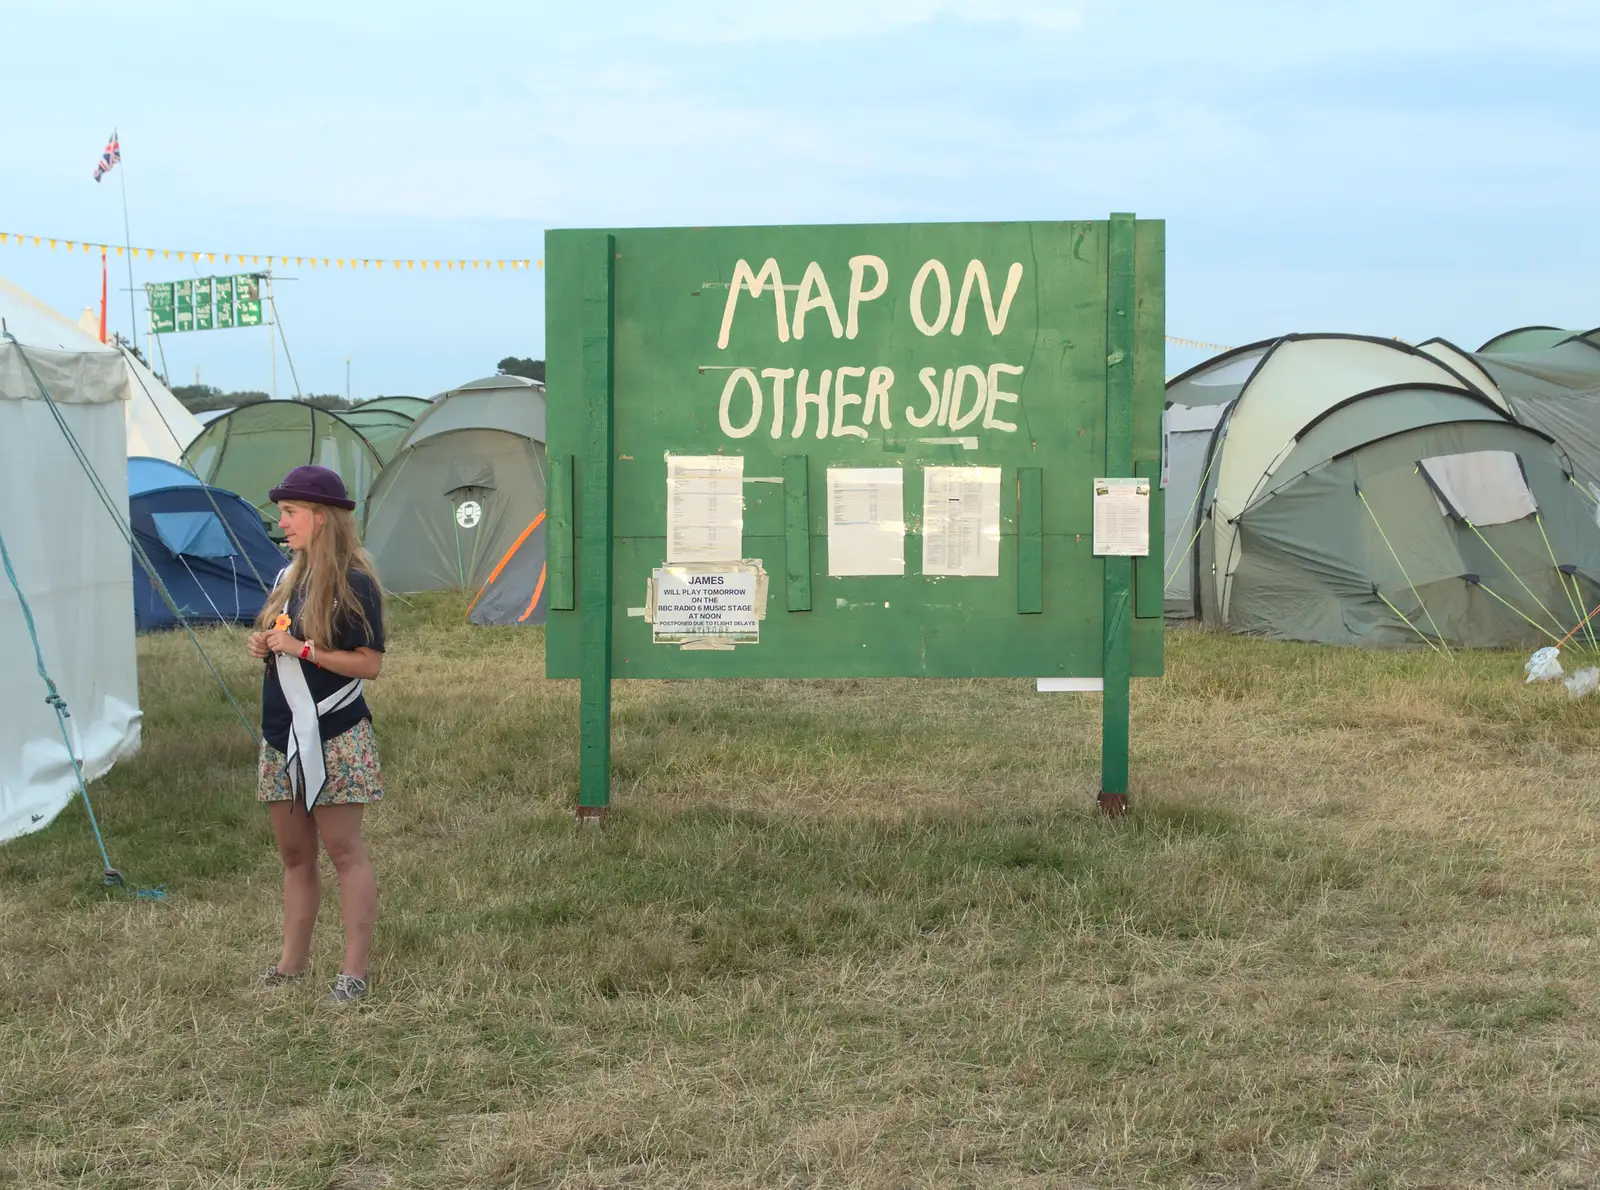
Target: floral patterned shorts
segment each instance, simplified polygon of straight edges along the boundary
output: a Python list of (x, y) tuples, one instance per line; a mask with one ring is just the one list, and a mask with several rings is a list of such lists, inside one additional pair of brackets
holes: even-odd
[[(363, 718), (355, 727), (322, 743), (327, 776), (326, 785), (317, 800), (317, 805), (368, 804), (379, 802), (383, 797), (376, 741), (371, 721)], [(260, 753), (257, 800), (263, 802), (292, 801), (293, 795), (286, 767), (286, 755), (263, 741)]]

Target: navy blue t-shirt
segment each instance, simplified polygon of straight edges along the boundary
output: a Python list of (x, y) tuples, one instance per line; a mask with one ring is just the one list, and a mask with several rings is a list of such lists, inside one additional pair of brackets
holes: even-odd
[[(347, 651), (365, 647), (381, 652), (385, 649), (381, 594), (376, 584), (364, 573), (352, 570), (347, 579), (368, 620), (364, 629), (359, 618), (335, 610), (333, 651)], [(262, 734), (267, 743), (280, 752), (287, 752), (292, 715), (280, 684), (274, 655), (267, 659), (262, 694)], [(371, 714), (363, 696), (350, 705), (319, 717), (319, 730), (324, 743), (350, 730)], [(319, 667), (308, 661), (299, 661), (312, 697), (319, 702), (345, 686), (351, 679)], [(291, 617), (291, 635), (306, 640), (299, 617), (304, 593), (297, 591), (292, 594), (286, 609)]]

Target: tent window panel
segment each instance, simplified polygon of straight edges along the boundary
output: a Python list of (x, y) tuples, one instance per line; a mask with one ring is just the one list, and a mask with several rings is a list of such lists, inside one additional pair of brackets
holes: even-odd
[(173, 555), (210, 559), (219, 559), (233, 556), (235, 551), (225, 528), (215, 513), (207, 511), (181, 512), (152, 513), (152, 519), (158, 535), (163, 543)]
[(1538, 513), (1538, 504), (1527, 484), (1518, 454), (1508, 451), (1478, 451), (1423, 459), (1420, 465), (1434, 492), (1441, 514), (1482, 527), (1513, 522)]

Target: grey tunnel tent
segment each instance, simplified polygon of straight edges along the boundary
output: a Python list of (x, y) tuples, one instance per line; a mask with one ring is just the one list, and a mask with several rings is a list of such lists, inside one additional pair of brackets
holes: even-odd
[(1282, 639), (1376, 646), (1438, 642), (1453, 647), (1527, 646), (1566, 631), (1600, 595), (1600, 534), (1585, 496), (1569, 481), (1570, 463), (1548, 436), (1514, 422), (1501, 397), (1485, 394), (1447, 364), (1405, 344), (1356, 336), (1291, 336), (1241, 349), (1176, 378), (1168, 387), (1169, 561), (1168, 611), (1236, 632)]
[(1518, 422), (1551, 436), (1570, 458), (1575, 475), (1595, 504), (1600, 504), (1600, 331), (1578, 332), (1530, 326), (1497, 336), (1475, 353), (1468, 353), (1441, 338), (1421, 344), (1421, 349), (1458, 369), (1479, 389), (1504, 403)]
[(475, 595), (546, 508), (545, 392), (542, 384), (520, 377), (500, 375), (473, 382), (439, 396), (413, 426), (372, 488), (365, 518), (365, 542), (388, 589), (399, 592), (455, 589)]

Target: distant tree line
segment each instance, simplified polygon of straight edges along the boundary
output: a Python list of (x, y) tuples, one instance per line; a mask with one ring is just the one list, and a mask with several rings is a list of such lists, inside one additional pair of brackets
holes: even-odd
[[(173, 386), (170, 391), (192, 413), (221, 409), (228, 409), (269, 400), (269, 394), (258, 390), (238, 391), (224, 391), (216, 387), (202, 384)], [(347, 401), (343, 396), (335, 394), (308, 394), (299, 399), (304, 403), (328, 410), (345, 410), (362, 403), (358, 401)]]
[[(258, 390), (226, 391), (210, 385), (194, 384), (171, 386), (170, 391), (192, 413), (231, 408), (269, 400), (269, 394)], [(525, 377), (543, 383), (545, 375), (545, 360), (507, 356), (499, 361), (496, 369), (499, 374)], [(348, 401), (338, 394), (310, 394), (298, 399), (305, 403), (327, 410), (340, 411), (360, 405), (363, 401)]]
[(506, 357), (499, 362), (497, 369), (499, 374), (520, 376), (544, 383), (545, 378), (545, 361), (541, 359), (533, 359), (517, 357)]

